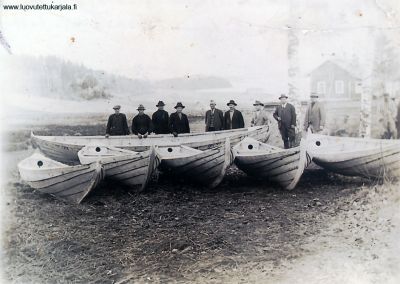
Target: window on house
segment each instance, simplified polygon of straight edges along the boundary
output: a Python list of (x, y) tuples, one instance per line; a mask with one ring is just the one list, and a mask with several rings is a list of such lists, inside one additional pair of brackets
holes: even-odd
[(326, 94), (326, 82), (322, 81), (319, 81), (317, 84), (317, 93), (320, 94)]
[(344, 93), (344, 82), (342, 80), (339, 80), (335, 81), (335, 93), (339, 95), (343, 95)]

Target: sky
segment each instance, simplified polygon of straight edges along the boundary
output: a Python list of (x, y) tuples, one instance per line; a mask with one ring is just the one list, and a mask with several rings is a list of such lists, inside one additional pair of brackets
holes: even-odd
[[(118, 0), (110, 1), (88, 0), (54, 0), (47, 3), (77, 5), (77, 10), (65, 11), (7, 11), (0, 7), (0, 28), (14, 55), (20, 54), (38, 56), (54, 55), (89, 67), (129, 77), (149, 80), (196, 75), (214, 75), (228, 78), (234, 85), (243, 88), (261, 88), (271, 93), (285, 92), (287, 88), (288, 61), (287, 57), (288, 27), (294, 28), (299, 39), (299, 51), (298, 60), (303, 77), (325, 60), (335, 58), (350, 59), (355, 53), (362, 64), (369, 68), (373, 55), (373, 38), (378, 31), (387, 32), (395, 45), (400, 47), (400, 6), (397, 0), (303, 0), (272, 0), (256, 1), (166, 0), (162, 1), (146, 0)], [(42, 4), (48, 2), (41, 0), (3, 0), (1, 4)], [(5, 50), (0, 45), (0, 56), (9, 56)]]

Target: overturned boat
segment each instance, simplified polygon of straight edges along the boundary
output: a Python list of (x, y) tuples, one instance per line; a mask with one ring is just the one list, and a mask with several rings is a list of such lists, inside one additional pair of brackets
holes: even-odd
[(83, 165), (69, 166), (50, 159), (39, 153), (34, 153), (33, 155), (25, 159), (18, 164), (18, 167), (21, 178), (23, 180), (33, 188), (43, 193), (51, 194), (57, 198), (72, 203), (79, 204), (97, 185), (103, 178), (104, 175), (101, 164), (96, 162), (89, 165)]
[(137, 188), (140, 192), (145, 189), (152, 175), (158, 164), (156, 158), (154, 147), (142, 152), (136, 152), (112, 147), (98, 146), (86, 146), (77, 153), (81, 164), (90, 164), (95, 162), (99, 162), (102, 164), (105, 171), (105, 178), (108, 179), (120, 182), (133, 188)]
[(234, 161), (238, 168), (245, 172), (247, 174), (259, 178), (264, 178), (270, 181), (279, 183), (284, 188), (290, 190), (295, 188), (301, 177), (305, 168), (311, 163), (311, 157), (307, 154), (305, 141), (301, 140), (301, 145), (298, 147), (288, 149), (284, 149), (276, 147), (263, 143), (251, 138), (246, 138), (234, 147), (233, 148)]
[(177, 138), (171, 134), (161, 135), (150, 135), (144, 139), (140, 139), (136, 136), (111, 136), (107, 138), (103, 136), (37, 136), (31, 133), (31, 140), (33, 145), (38, 148), (47, 156), (55, 160), (66, 163), (74, 163), (78, 162), (78, 153), (85, 145), (92, 145), (114, 147), (140, 152), (145, 151), (151, 146), (183, 145), (201, 150), (209, 149), (225, 141), (226, 138), (230, 138), (231, 144), (234, 145), (246, 137), (250, 137), (262, 141), (268, 141), (270, 134), (270, 129), (269, 125), (248, 128), (199, 133), (180, 134)]
[(175, 146), (157, 146), (156, 151), (157, 155), (160, 160), (160, 170), (164, 171), (179, 177), (198, 182), (210, 188), (214, 188), (220, 184), (224, 177), (227, 169), (231, 164), (233, 160), (231, 152), (230, 142), (228, 137), (225, 142), (204, 151), (181, 145)]
[(318, 165), (333, 172), (349, 176), (360, 176), (368, 178), (382, 178), (386, 177), (393, 178), (400, 178), (400, 140), (394, 140), (370, 139), (364, 138), (340, 137), (312, 134), (308, 134), (307, 141), (307, 150), (313, 157), (313, 161)]

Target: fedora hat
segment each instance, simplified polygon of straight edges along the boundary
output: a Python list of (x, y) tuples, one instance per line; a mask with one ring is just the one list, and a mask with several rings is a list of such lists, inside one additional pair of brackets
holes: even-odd
[(185, 108), (184, 104), (183, 106), (181, 102), (177, 102), (176, 106), (174, 107), (175, 109), (179, 107), (184, 108)]
[(145, 107), (141, 104), (140, 104), (137, 109), (138, 110), (145, 110)]
[(122, 107), (120, 105), (116, 105), (112, 108), (115, 109), (120, 109)]
[(280, 99), (284, 98), (288, 98), (288, 96), (284, 94), (281, 94), (279, 98)]
[(237, 105), (234, 100), (230, 100), (227, 104), (229, 106), (231, 104), (235, 105), (236, 107)]
[(163, 101), (159, 101), (156, 106), (156, 107), (161, 106), (165, 106), (164, 102)]
[(210, 100), (210, 104), (212, 104), (216, 105), (216, 102), (214, 100)]
[(254, 106), (260, 105), (263, 106), (265, 105), (258, 100), (257, 99), (253, 105)]

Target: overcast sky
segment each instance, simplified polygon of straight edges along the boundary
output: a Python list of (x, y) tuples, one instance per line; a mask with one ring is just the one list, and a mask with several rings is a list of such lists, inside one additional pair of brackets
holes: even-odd
[[(178, 1), (123, 0), (119, 1), (79, 0), (53, 0), (53, 4), (76, 3), (79, 9), (71, 11), (5, 11), (0, 8), (0, 28), (14, 54), (53, 55), (94, 68), (134, 78), (158, 79), (177, 76), (181, 77), (194, 74), (217, 75), (230, 79), (234, 84), (251, 88), (264, 88), (270, 92), (281, 92), (287, 90), (287, 26), (295, 27), (299, 36), (299, 62), (303, 75), (322, 62), (332, 57), (333, 52), (338, 58), (350, 58), (356, 53), (362, 64), (368, 64), (372, 57), (374, 33), (382, 29), (390, 34), (394, 43), (399, 46), (400, 6), (398, 0), (351, 0), (257, 1), (208, 1), (204, 0)], [(47, 1), (6, 0), (1, 4), (43, 4)], [(8, 56), (4, 49), (0, 47), (0, 56)]]

